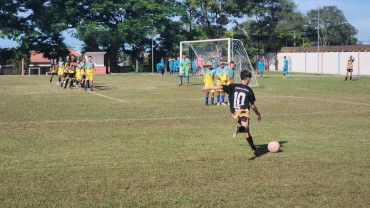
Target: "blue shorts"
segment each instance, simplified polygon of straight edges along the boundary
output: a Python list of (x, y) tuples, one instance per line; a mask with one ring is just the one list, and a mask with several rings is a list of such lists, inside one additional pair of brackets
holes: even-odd
[(288, 68), (286, 67), (284, 67), (283, 70), (283, 72), (288, 72)]
[(258, 69), (258, 72), (263, 72), (263, 69)]

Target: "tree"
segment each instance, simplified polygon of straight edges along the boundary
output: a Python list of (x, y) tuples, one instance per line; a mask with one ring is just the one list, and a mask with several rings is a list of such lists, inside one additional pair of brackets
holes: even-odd
[(335, 6), (326, 6), (315, 10), (310, 10), (307, 14), (307, 18), (309, 26), (311, 39), (316, 45), (318, 40), (314, 37), (317, 37), (318, 13), (319, 11), (320, 15), (320, 20), (319, 24), (320, 30), (320, 44), (325, 46), (334, 45), (341, 45), (356, 44), (358, 39), (354, 37), (358, 32), (356, 28), (349, 24), (342, 11)]

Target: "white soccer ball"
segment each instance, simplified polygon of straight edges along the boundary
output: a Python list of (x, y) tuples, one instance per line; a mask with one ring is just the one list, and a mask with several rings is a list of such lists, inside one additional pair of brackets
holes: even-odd
[(279, 142), (275, 141), (271, 141), (268, 145), (268, 150), (271, 152), (275, 153), (279, 151), (280, 150), (280, 146)]

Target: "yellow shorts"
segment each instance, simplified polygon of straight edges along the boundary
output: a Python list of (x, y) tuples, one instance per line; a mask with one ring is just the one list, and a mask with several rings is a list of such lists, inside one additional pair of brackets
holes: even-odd
[(59, 68), (58, 70), (58, 74), (59, 76), (63, 75), (64, 68)]
[(86, 78), (86, 80), (90, 80), (93, 81), (93, 74), (91, 73), (87, 73)]
[[(220, 86), (220, 81), (222, 84), (223, 85), (227, 85), (227, 80), (218, 80), (218, 82), (217, 86)], [(217, 90), (217, 92), (224, 92), (222, 91), (224, 90), (221, 89)]]
[(249, 109), (240, 109), (233, 114), (232, 115), (234, 119), (238, 122), (240, 122), (240, 119), (244, 117), (244, 118), (248, 118), (250, 117), (250, 113)]
[(227, 83), (227, 85), (229, 85), (233, 83), (233, 81), (235, 80), (231, 79), (232, 83), (228, 80)]
[[(205, 87), (213, 87), (214, 85), (214, 83), (212, 82), (205, 82)], [(216, 91), (214, 90), (209, 90), (209, 92), (213, 93)]]
[(77, 73), (76, 71), (76, 78), (77, 80), (81, 80), (82, 76), (81, 77), (81, 73)]

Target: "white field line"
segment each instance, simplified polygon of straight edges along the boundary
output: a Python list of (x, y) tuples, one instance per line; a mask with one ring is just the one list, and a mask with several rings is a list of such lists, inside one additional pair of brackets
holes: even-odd
[(296, 96), (291, 96), (279, 95), (275, 94), (263, 93), (259, 92), (258, 94), (262, 94), (265, 95), (278, 97), (293, 98), (303, 99), (314, 100), (322, 101), (327, 102), (344, 103), (350, 104), (363, 105), (370, 106), (370, 103), (366, 103), (356, 102), (348, 101), (332, 100), (325, 99), (319, 98), (306, 97)]
[(103, 97), (113, 100), (124, 103), (128, 102), (120, 99), (115, 98), (100, 94), (95, 92), (88, 91), (86, 92), (90, 93)]
[[(225, 115), (223, 116), (189, 116), (171, 117), (167, 117), (145, 118), (121, 118), (123, 119), (115, 118), (93, 119), (60, 120), (55, 120), (35, 121), (13, 122), (0, 122), (0, 125), (13, 125), (36, 124), (40, 124), (61, 123), (74, 123), (78, 122), (79, 123), (84, 122), (88, 123), (95, 122), (113, 122), (120, 121), (118, 122), (141, 121), (150, 121), (173, 120), (179, 120), (202, 119), (209, 119), (228, 118), (232, 119), (230, 115)], [(269, 118), (270, 117), (280, 117), (280, 116), (284, 117), (310, 115), (332, 114), (345, 113), (363, 113), (370, 112), (370, 108), (369, 110), (355, 111), (331, 111), (313, 112), (301, 113), (297, 113), (285, 114), (287, 113), (279, 114), (262, 114), (262, 119), (265, 117)]]

